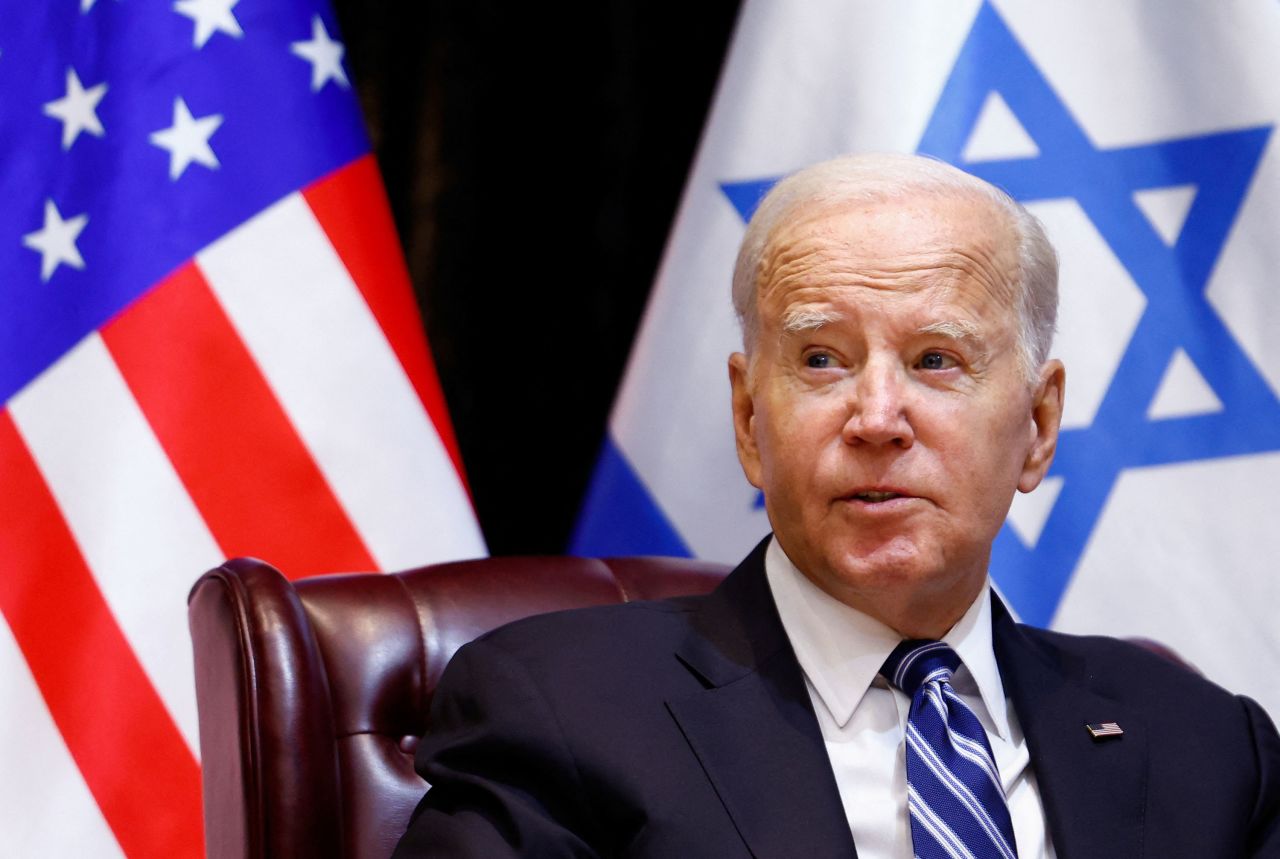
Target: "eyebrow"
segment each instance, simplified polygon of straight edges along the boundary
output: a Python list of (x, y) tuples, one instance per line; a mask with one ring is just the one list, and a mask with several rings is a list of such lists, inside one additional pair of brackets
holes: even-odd
[(783, 332), (788, 334), (814, 330), (839, 320), (841, 315), (833, 312), (808, 308), (791, 308), (784, 313), (782, 324)]
[(947, 320), (928, 324), (916, 330), (922, 335), (939, 335), (966, 344), (975, 350), (977, 354), (984, 357), (988, 354), (987, 349), (979, 328), (976, 324), (966, 320)]
[(980, 341), (980, 332), (978, 326), (966, 320), (945, 320), (925, 325), (918, 329), (918, 334), (935, 334), (957, 340)]
[[(917, 328), (917, 333), (923, 335), (938, 335), (954, 340), (966, 343), (986, 354), (980, 329), (976, 324), (967, 320), (943, 320)], [(784, 333), (791, 334), (820, 329), (826, 325), (837, 322), (843, 317), (837, 312), (800, 307), (787, 310), (783, 315), (782, 328)]]

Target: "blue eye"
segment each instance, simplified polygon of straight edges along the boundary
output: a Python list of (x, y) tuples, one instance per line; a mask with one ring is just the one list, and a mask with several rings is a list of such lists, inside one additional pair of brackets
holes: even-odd
[(822, 353), (816, 353), (806, 357), (806, 366), (813, 368), (828, 368), (831, 364), (831, 358), (828, 354)]
[(928, 370), (939, 370), (948, 369), (955, 366), (957, 362), (952, 358), (940, 352), (927, 352), (919, 359), (918, 366), (923, 369)]

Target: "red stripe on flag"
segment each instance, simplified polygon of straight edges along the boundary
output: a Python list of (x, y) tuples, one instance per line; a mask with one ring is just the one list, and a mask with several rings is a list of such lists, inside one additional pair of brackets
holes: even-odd
[(0, 606), (67, 747), (125, 854), (132, 857), (198, 856), (202, 851), (200, 775), (197, 763), (114, 618), (8, 410), (0, 411), (0, 474), (5, 475), (0, 492)]
[(374, 156), (367, 154), (305, 189), (303, 195), (368, 304), (425, 407), (465, 487), (466, 479), (446, 404), (421, 325), (421, 316), (415, 300)]
[(371, 570), (379, 568), (196, 265), (188, 263), (102, 329), (102, 337), (154, 432), (222, 551), (229, 556), (250, 555), (263, 558), (293, 577), (321, 572)]

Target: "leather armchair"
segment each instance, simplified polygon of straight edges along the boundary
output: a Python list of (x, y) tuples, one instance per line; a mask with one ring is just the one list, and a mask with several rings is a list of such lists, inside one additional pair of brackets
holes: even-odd
[(427, 785), (413, 770), (413, 754), (420, 736), (429, 731), (428, 712), (434, 688), (447, 661), (460, 645), (503, 623), (544, 611), (710, 591), (730, 569), (719, 564), (671, 558), (588, 559), (568, 557), (504, 557), (435, 565), (401, 573), (321, 576), (293, 582), (262, 560), (236, 559), (204, 574), (189, 596), (189, 621), (194, 643), (203, 778), (206, 848), (210, 859), (277, 857), (387, 857)]

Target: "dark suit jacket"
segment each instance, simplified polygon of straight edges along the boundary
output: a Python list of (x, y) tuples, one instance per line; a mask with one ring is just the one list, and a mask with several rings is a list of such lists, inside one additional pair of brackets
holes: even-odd
[[(395, 856), (510, 857), (855, 857), (855, 849), (803, 678), (775, 609), (764, 574), (762, 544), (709, 596), (543, 615), (498, 630), (461, 649), (443, 675), (417, 762), (432, 787), (417, 810)], [(1015, 624), (996, 599), (994, 646), (1003, 681), (1027, 737), (1053, 843), (1061, 859), (1280, 856), (1280, 737), (1262, 709), (1147, 651), (1113, 639), (1059, 635)], [(1124, 736), (1094, 741), (1084, 724), (1118, 721)]]

